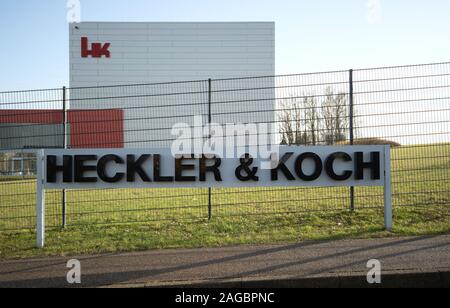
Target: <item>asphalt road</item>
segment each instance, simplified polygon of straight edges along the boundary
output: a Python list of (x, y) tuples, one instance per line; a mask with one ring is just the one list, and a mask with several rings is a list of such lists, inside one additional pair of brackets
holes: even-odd
[(271, 287), (325, 286), (345, 287), (345, 281), (341, 277), (354, 277), (363, 287), (368, 273), (367, 262), (372, 259), (378, 259), (381, 263), (382, 277), (402, 276), (408, 277), (409, 284), (432, 283), (436, 286), (449, 287), (450, 261), (450, 235), (425, 237), (363, 240), (348, 240), (328, 242), (304, 242), (296, 244), (228, 247), (221, 248), (166, 250), (119, 254), (108, 254), (96, 256), (64, 257), (0, 261), (0, 287), (74, 287), (67, 283), (66, 276), (69, 269), (66, 267), (69, 259), (78, 259), (81, 263), (81, 287), (133, 287), (174, 286)]

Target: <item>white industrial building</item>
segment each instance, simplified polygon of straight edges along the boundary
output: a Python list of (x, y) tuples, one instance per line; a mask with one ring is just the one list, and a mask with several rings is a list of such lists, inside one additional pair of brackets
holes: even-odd
[[(271, 22), (160, 22), (138, 23), (106, 22), (85, 22), (70, 25), (70, 110), (123, 109), (123, 147), (165, 147), (170, 145), (170, 129), (175, 122), (192, 123), (192, 115), (203, 115), (207, 119), (208, 84), (205, 80), (275, 75), (275, 24)], [(249, 123), (274, 122), (275, 116), (273, 109), (275, 104), (274, 78), (260, 78), (216, 81), (212, 82), (212, 121), (216, 123)], [(123, 87), (107, 87), (113, 85), (133, 85), (136, 84), (148, 84), (144, 85)], [(195, 81), (199, 82), (179, 83), (177, 81)]]

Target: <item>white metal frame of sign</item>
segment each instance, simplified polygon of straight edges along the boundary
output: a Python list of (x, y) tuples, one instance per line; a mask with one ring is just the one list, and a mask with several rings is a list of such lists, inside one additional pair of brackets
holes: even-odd
[(126, 188), (167, 188), (274, 187), (303, 186), (318, 187), (367, 186), (384, 186), (384, 207), (385, 229), (392, 230), (392, 206), (390, 146), (342, 146), (280, 147), (278, 151), (268, 156), (266, 160), (257, 158), (253, 159), (251, 155), (244, 152), (236, 158), (221, 158), (217, 155), (189, 154), (174, 157), (169, 149), (82, 149), (78, 150), (52, 149), (37, 151), (37, 185), (36, 202), (37, 224), (37, 246), (43, 249), (45, 242), (45, 189), (103, 189)]

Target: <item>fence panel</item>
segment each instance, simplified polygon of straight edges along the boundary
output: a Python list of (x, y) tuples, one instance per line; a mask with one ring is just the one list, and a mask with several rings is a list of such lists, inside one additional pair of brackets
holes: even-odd
[[(64, 146), (64, 133), (63, 88), (59, 89), (51, 89), (23, 91), (0, 92), (0, 230), (31, 229), (35, 227), (35, 206), (36, 184), (35, 176), (36, 172), (36, 157), (30, 149), (45, 148), (60, 148)], [(61, 197), (60, 192), (47, 192), (48, 205), (47, 214), (48, 226), (54, 227), (59, 225), (58, 220), (61, 215)]]
[[(394, 144), (391, 157), (392, 161), (393, 201), (394, 206), (423, 206), (436, 205), (449, 206), (450, 200), (450, 63), (360, 70), (354, 71), (355, 107), (356, 112), (355, 116), (356, 130), (361, 138), (368, 138), (367, 142), (378, 139)], [(367, 188), (358, 188), (356, 196), (357, 202), (371, 198), (382, 200), (381, 190), (374, 196), (373, 191)]]
[[(136, 148), (169, 148), (177, 137), (172, 134), (172, 127), (178, 123), (185, 123), (191, 126), (195, 125), (193, 116), (198, 116), (204, 123), (207, 119), (208, 81), (194, 81), (154, 84), (70, 89), (69, 109), (74, 112), (90, 110), (92, 114), (88, 120), (82, 113), (69, 124), (72, 128), (70, 148), (109, 148), (113, 147)], [(183, 219), (197, 220), (207, 218), (208, 214), (208, 191), (204, 189), (185, 189), (181, 190), (163, 189), (141, 189), (131, 190), (124, 189), (120, 190), (101, 190), (89, 191), (79, 190), (67, 192), (68, 225), (102, 224), (172, 220)], [(104, 123), (100, 122), (107, 109), (112, 118)], [(98, 112), (99, 105), (102, 110)]]
[[(349, 99), (349, 83), (347, 71), (269, 77), (214, 80), (213, 85), (212, 122), (221, 124), (230, 123), (257, 123), (256, 131), (247, 131), (248, 136), (256, 135), (256, 140), (248, 141), (250, 145), (266, 146), (283, 144), (294, 145), (314, 145), (333, 144), (347, 140), (349, 135)], [(349, 194), (347, 188), (281, 188), (237, 189), (213, 189), (213, 216), (238, 216), (292, 213), (308, 211), (346, 210), (349, 205)], [(333, 113), (339, 108), (338, 117), (341, 122), (335, 130), (327, 129), (322, 124), (333, 119)]]
[[(0, 230), (32, 229), (35, 225), (35, 156), (27, 151), (34, 148), (121, 148), (151, 148), (170, 147), (174, 140), (213, 141), (215, 132), (208, 126), (209, 122), (218, 124), (223, 130), (224, 138), (232, 136), (234, 140), (243, 139), (248, 145), (275, 146), (281, 144), (296, 145), (392, 144), (394, 206), (450, 206), (450, 63), (437, 64), (277, 76), (136, 85), (43, 90), (0, 93), (0, 159)], [(66, 191), (64, 209), (62, 191), (50, 191), (46, 193), (48, 227), (61, 227), (65, 208), (68, 225), (85, 225), (159, 221), (206, 220), (211, 214), (213, 218), (325, 211), (371, 208), (380, 208), (383, 204), (382, 188), (356, 188), (352, 197), (350, 188), (236, 188), (232, 189), (163, 189)], [(192, 128), (192, 136), (178, 136), (172, 132), (173, 126), (181, 124)], [(236, 132), (226, 130), (226, 124), (252, 124)]]

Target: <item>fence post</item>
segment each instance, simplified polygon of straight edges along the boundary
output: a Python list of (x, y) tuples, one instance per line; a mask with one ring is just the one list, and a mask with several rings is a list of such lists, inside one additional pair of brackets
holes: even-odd
[[(349, 123), (350, 145), (354, 145), (354, 98), (353, 77), (353, 69), (350, 69), (349, 72)], [(350, 210), (353, 211), (355, 210), (355, 187), (351, 186), (353, 187), (350, 187)]]
[(37, 169), (36, 190), (36, 244), (38, 248), (43, 248), (45, 244), (45, 193), (43, 187), (44, 172), (43, 168), (44, 158), (44, 150), (38, 150), (36, 154), (37, 159), (36, 164)]
[[(62, 103), (63, 101), (63, 106), (62, 111), (63, 109), (63, 149), (67, 149), (68, 144), (67, 139), (67, 116), (66, 95), (66, 87), (64, 86), (62, 90), (63, 90), (63, 96)], [(62, 228), (65, 228), (67, 224), (66, 217), (67, 206), (66, 197), (66, 191), (64, 188), (62, 191)]]
[[(212, 98), (212, 78), (208, 79), (208, 140), (212, 139), (211, 138), (211, 133), (210, 128), (211, 130), (212, 116), (211, 108)], [(208, 189), (208, 220), (212, 220), (212, 189), (210, 186)]]

